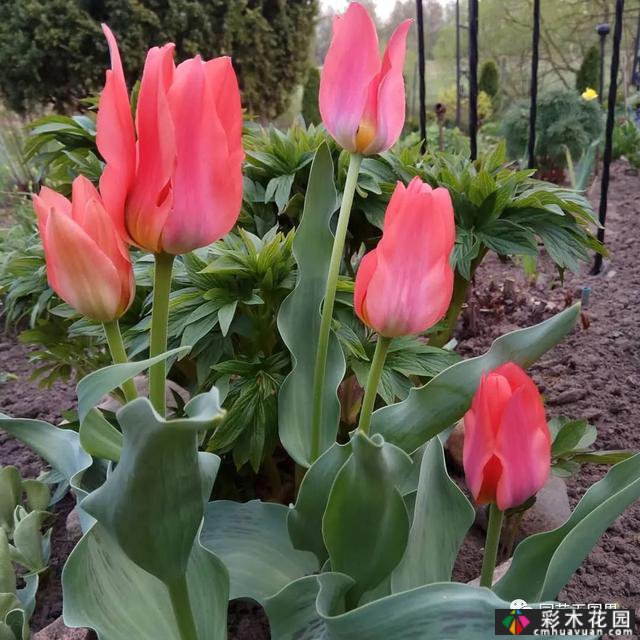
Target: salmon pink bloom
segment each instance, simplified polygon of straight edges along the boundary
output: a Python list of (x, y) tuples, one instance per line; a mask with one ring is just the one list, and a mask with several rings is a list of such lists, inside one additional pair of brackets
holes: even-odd
[(501, 511), (520, 505), (539, 491), (546, 482), (550, 471), (551, 453), (551, 438), (540, 393), (531, 379), (518, 365), (509, 362), (482, 376), (471, 406), (464, 418), (465, 427), (463, 460), (467, 484), (478, 504), (495, 503)]
[(367, 155), (379, 153), (389, 148), (397, 141), (405, 122), (405, 93), (403, 73), (407, 34), (412, 21), (406, 20), (394, 31), (381, 60), (375, 24), (364, 7), (356, 2), (352, 2), (343, 16), (338, 16), (334, 19), (332, 40), (322, 69), (319, 96), (319, 104), (323, 122), (335, 140), (348, 151)]
[(416, 176), (406, 188), (402, 183), (398, 183), (386, 210), (383, 235), (376, 248), (364, 256), (357, 272), (354, 297), (356, 313), (363, 322), (385, 337), (394, 337), (422, 333), (437, 323), (446, 313), (452, 297), (454, 273), (449, 261), (455, 240), (455, 227), (453, 207), (448, 191), (443, 188), (433, 189)]
[(230, 231), (239, 216), (242, 198), (242, 114), (238, 82), (229, 57), (222, 57), (206, 61), (197, 56), (174, 67), (174, 44), (149, 49), (141, 81), (134, 126), (123, 70), (115, 38), (107, 26), (102, 26), (110, 47), (112, 69), (108, 71), (105, 86), (100, 98), (97, 126), (97, 146), (107, 164), (99, 185), (106, 207), (119, 222), (121, 233), (129, 242), (155, 253), (182, 254), (216, 241)]
[(126, 247), (104, 206), (99, 193), (88, 179), (80, 175), (73, 182), (72, 201), (45, 186), (33, 200), (46, 259), (48, 281), (52, 289), (66, 302), (84, 316), (100, 322), (110, 322), (122, 316), (132, 302), (135, 292), (135, 284), (132, 267)]

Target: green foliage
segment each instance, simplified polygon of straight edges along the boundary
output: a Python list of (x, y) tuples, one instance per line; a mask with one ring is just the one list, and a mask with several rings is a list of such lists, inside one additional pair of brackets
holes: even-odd
[(496, 63), (492, 60), (488, 60), (481, 65), (478, 87), (479, 91), (486, 93), (491, 99), (495, 98), (499, 90), (499, 71)]
[(615, 124), (613, 132), (613, 155), (614, 159), (624, 156), (635, 167), (640, 169), (640, 129), (632, 119), (626, 118)]
[(317, 67), (311, 66), (308, 71), (307, 79), (304, 88), (301, 110), (305, 123), (317, 125), (322, 121), (319, 109), (319, 96), (320, 72)]
[(84, 97), (98, 91), (103, 83), (108, 58), (106, 45), (100, 29), (100, 22), (107, 22), (118, 37), (130, 85), (140, 76), (146, 50), (151, 46), (170, 41), (176, 42), (177, 58), (182, 60), (199, 52), (206, 58), (231, 54), (238, 72), (244, 103), (250, 112), (269, 119), (286, 110), (291, 93), (305, 76), (317, 0), (297, 0), (285, 3), (274, 0), (219, 0), (203, 1), (177, 0), (170, 2), (139, 3), (128, 0), (98, 0), (80, 3), (75, 0), (8, 0), (0, 4), (0, 91), (11, 108), (22, 113), (34, 107), (51, 105), (60, 112), (78, 104)]
[(598, 450), (591, 448), (597, 438), (597, 428), (584, 420), (574, 420), (561, 416), (550, 420), (549, 426), (552, 437), (552, 472), (556, 475), (562, 477), (568, 477), (576, 474), (584, 463), (614, 465), (633, 456), (634, 452), (629, 450)]
[(597, 47), (593, 44), (586, 52), (579, 69), (576, 74), (576, 89), (580, 94), (589, 88), (599, 91), (600, 81), (600, 55)]
[[(451, 123), (455, 123), (456, 111), (456, 87), (454, 83), (440, 92), (438, 96), (438, 102), (444, 105), (446, 109), (446, 122)], [(493, 114), (492, 97), (484, 91), (479, 91), (478, 96), (478, 119), (480, 124), (490, 119)], [(468, 96), (461, 97), (461, 125), (465, 130), (468, 126), (468, 121), (469, 105)]]
[[(600, 106), (596, 100), (586, 101), (575, 91), (558, 90), (543, 93), (539, 98), (536, 125), (536, 156), (540, 168), (564, 166), (565, 160), (565, 146), (573, 157), (578, 157), (594, 140), (598, 139), (602, 131), (602, 114)], [(510, 157), (516, 159), (523, 157), (528, 140), (529, 100), (520, 100), (513, 103), (504, 116), (502, 130), (507, 142), (507, 149)]]

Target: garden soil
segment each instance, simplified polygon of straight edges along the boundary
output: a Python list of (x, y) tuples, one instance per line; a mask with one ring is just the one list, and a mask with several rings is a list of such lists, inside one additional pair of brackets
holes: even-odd
[[(587, 419), (598, 428), (597, 448), (640, 450), (640, 363), (638, 313), (640, 294), (640, 199), (640, 178), (622, 161), (612, 167), (606, 241), (611, 253), (600, 276), (589, 275), (587, 266), (580, 275), (567, 274), (561, 283), (549, 259), (541, 260), (537, 282), (531, 283), (519, 266), (490, 256), (480, 268), (456, 335), (461, 353), (466, 357), (482, 354), (496, 337), (506, 332), (541, 321), (582, 297), (583, 288), (590, 288), (589, 300), (578, 328), (530, 369), (546, 400), (548, 415)], [(566, 603), (615, 602), (634, 609), (640, 618), (640, 503), (635, 504), (611, 526), (559, 597)], [(58, 422), (63, 411), (74, 407), (74, 385), (58, 383), (47, 391), (29, 380), (32, 368), (27, 361), (28, 349), (7, 333), (0, 337), (0, 411), (12, 415)], [(68, 497), (56, 507), (50, 572), (44, 579), (32, 623), (34, 632), (54, 621), (61, 613), (60, 571), (75, 541), (70, 536), (64, 523), (73, 503)], [(230, 604), (229, 640), (268, 640), (268, 624), (258, 607), (249, 602), (237, 601)], [(0, 432), (0, 465), (15, 464), (26, 477), (36, 477), (44, 463), (21, 444)], [(468, 582), (479, 574), (482, 556), (483, 533), (474, 527), (468, 536), (455, 569), (455, 579)], [(603, 466), (585, 465), (578, 474), (567, 481), (570, 502), (573, 507), (588, 488), (607, 472)], [(599, 196), (596, 183), (590, 195), (596, 207)]]

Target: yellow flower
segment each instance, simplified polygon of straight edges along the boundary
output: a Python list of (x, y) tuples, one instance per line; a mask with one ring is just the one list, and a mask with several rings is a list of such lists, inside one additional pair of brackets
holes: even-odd
[(592, 88), (587, 88), (581, 95), (582, 98), (586, 101), (591, 101), (597, 98), (598, 97), (598, 93)]

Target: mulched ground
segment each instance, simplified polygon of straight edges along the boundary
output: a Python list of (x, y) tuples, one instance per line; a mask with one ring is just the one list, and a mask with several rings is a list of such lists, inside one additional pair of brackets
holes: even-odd
[[(484, 352), (497, 335), (546, 319), (579, 297), (583, 286), (591, 287), (590, 303), (585, 313), (587, 321), (531, 369), (546, 399), (549, 416), (587, 417), (599, 429), (597, 447), (640, 449), (640, 356), (638, 349), (638, 301), (640, 297), (640, 271), (637, 262), (640, 251), (640, 203), (637, 199), (640, 180), (622, 161), (613, 166), (606, 239), (612, 255), (601, 276), (589, 276), (587, 267), (581, 275), (566, 274), (563, 285), (557, 280), (551, 262), (543, 259), (537, 284), (530, 285), (518, 267), (489, 257), (479, 270), (469, 307), (458, 333), (460, 352), (469, 357)], [(618, 602), (624, 607), (634, 607), (640, 617), (640, 504), (635, 505), (615, 522), (559, 597), (567, 603)], [(29, 381), (28, 351), (9, 334), (0, 336), (0, 375), (4, 381), (0, 386), (0, 411), (10, 414), (56, 422), (63, 411), (74, 406), (74, 386), (58, 383), (50, 390), (42, 390)], [(33, 620), (33, 631), (44, 627), (60, 615), (60, 571), (74, 541), (67, 539), (64, 523), (72, 502), (68, 499), (60, 503), (53, 537), (51, 571), (43, 588)], [(262, 640), (268, 637), (265, 620), (256, 619), (254, 606), (238, 602), (230, 607), (230, 640)], [(20, 444), (0, 432), (0, 465), (16, 464), (26, 477), (35, 477), (43, 466), (41, 460)], [(465, 545), (465, 559), (456, 566), (456, 579), (470, 580), (480, 572), (482, 535), (473, 529)], [(567, 482), (572, 508), (589, 486), (602, 477), (607, 469), (589, 464)], [(597, 204), (597, 186), (591, 196)]]

